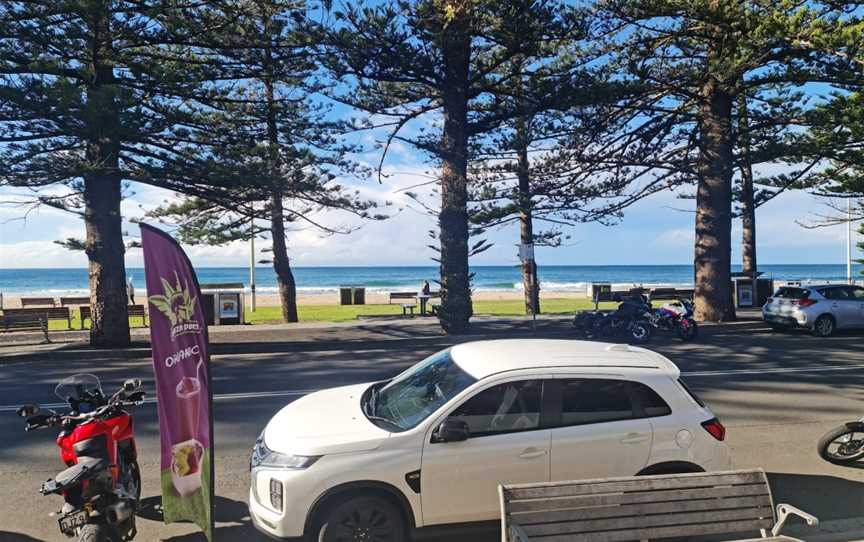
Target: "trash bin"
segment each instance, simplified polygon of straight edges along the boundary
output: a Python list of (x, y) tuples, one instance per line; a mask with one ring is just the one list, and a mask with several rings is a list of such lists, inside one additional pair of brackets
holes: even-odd
[(757, 287), (754, 293), (752, 277), (746, 276), (734, 276), (732, 280), (733, 294), (734, 303), (736, 308), (747, 308), (762, 307), (773, 292), (773, 279), (767, 278), (757, 278)]
[(353, 297), (353, 305), (365, 305), (365, 287), (352, 287)]
[(590, 284), (590, 291), (589, 293), (592, 300), (596, 300), (604, 294), (611, 295), (612, 286), (610, 282), (594, 282)]
[(227, 284), (201, 284), (205, 320), (208, 325), (235, 325), (245, 323), (244, 316), (244, 285), (240, 283), (231, 283)]
[(352, 287), (342, 287), (341, 285), (339, 289), (340, 293), (340, 305), (352, 305)]

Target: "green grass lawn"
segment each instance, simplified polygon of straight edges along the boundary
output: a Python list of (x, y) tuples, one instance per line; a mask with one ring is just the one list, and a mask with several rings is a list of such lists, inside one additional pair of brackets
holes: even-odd
[[(360, 305), (350, 305), (346, 306), (327, 304), (329, 305), (302, 305), (298, 308), (300, 321), (331, 322), (343, 322), (356, 320), (360, 316), (399, 316), (403, 313), (400, 304)], [(495, 300), (491, 301), (477, 301), (473, 303), (475, 315), (514, 316), (524, 315), (524, 304), (522, 300)], [(545, 299), (540, 302), (543, 314), (565, 314), (593, 308), (593, 303), (586, 299)], [(276, 323), (282, 322), (280, 307), (275, 306), (257, 307), (254, 313), (246, 309), (246, 319), (253, 324)], [(66, 322), (51, 321), (48, 328), (53, 331), (67, 329)], [(79, 312), (73, 309), (72, 329), (80, 329)], [(141, 318), (132, 318), (129, 323), (133, 327), (142, 327)], [(601, 308), (614, 308), (614, 303), (601, 303)], [(85, 329), (89, 328), (89, 319), (85, 324)], [(419, 307), (415, 309), (415, 314), (419, 313)]]
[[(383, 305), (303, 305), (298, 308), (300, 321), (342, 322), (356, 320), (358, 316), (382, 316), (391, 315), (398, 316), (403, 313), (400, 304)], [(479, 315), (512, 316), (524, 315), (524, 303), (520, 300), (512, 300), (496, 301), (474, 301), (474, 314)], [(593, 308), (593, 302), (586, 299), (550, 299), (541, 301), (541, 308), (544, 314), (564, 314), (586, 309)], [(282, 322), (280, 307), (260, 307), (253, 313), (249, 311), (247, 306), (246, 319), (253, 324)], [(600, 308), (613, 307), (613, 303), (603, 303)], [(414, 312), (419, 314), (419, 306)]]

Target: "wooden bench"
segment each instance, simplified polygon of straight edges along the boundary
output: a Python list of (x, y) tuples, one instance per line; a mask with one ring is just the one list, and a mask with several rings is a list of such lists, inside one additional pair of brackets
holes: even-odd
[(55, 301), (53, 297), (21, 297), (20, 300), (21, 306), (22, 308), (31, 307), (55, 307)]
[(413, 304), (401, 304), (402, 312), (403, 316), (406, 316), (410, 310), (410, 315), (413, 316), (414, 314), (414, 310), (416, 307), (416, 305), (412, 303)]
[(769, 485), (764, 470), (754, 470), (599, 479), (565, 482), (506, 485), (499, 486), (502, 542), (611, 542), (739, 533), (761, 533), (761, 538), (748, 540), (792, 542), (798, 539), (780, 536), (780, 532), (790, 514), (806, 519), (808, 525), (818, 525), (818, 519), (787, 504), (778, 505), (775, 510)]
[[(128, 305), (127, 308), (129, 318), (138, 317), (142, 318), (143, 324), (146, 328), (147, 324), (147, 316), (145, 308), (143, 305)], [(92, 312), (90, 306), (80, 306), (80, 321), (81, 329), (84, 330), (84, 323), (85, 319), (92, 319)]]
[(45, 321), (46, 325), (49, 321), (54, 320), (66, 321), (68, 330), (72, 328), (72, 316), (69, 307), (53, 307), (37, 308), (31, 307), (29, 308), (5, 309), (3, 312), (4, 317), (8, 317), (17, 318), (22, 320), (33, 319), (41, 319)]
[(400, 300), (411, 299), (416, 299), (418, 295), (418, 292), (389, 292), (388, 304), (392, 304), (394, 300)]
[(73, 306), (90, 305), (90, 297), (60, 297), (60, 305), (64, 307), (67, 306)]
[(0, 318), (0, 328), (3, 332), (26, 331), (42, 331), (44, 338), (42, 342), (44, 344), (51, 342), (48, 336), (48, 321), (43, 315), (37, 314), (27, 314), (9, 315), (4, 313)]

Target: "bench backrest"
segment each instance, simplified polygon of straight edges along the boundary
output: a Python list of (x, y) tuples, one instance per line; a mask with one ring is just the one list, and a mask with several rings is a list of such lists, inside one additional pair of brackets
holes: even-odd
[(416, 292), (390, 292), (388, 296), (392, 299), (408, 299), (417, 297), (418, 293)]
[(61, 306), (69, 306), (90, 305), (90, 297), (61, 297), (60, 302)]
[[(144, 305), (128, 305), (127, 307), (128, 315), (138, 317), (146, 315)], [(83, 323), (83, 320), (92, 318), (91, 307), (89, 306), (80, 306), (80, 318)]]
[(50, 297), (23, 297), (19, 299), (22, 307), (44, 306), (55, 307), (55, 302), (54, 298)]
[(765, 473), (759, 470), (631, 477), (539, 484), (501, 485), (499, 489), (501, 503), (503, 540), (514, 523), (533, 541), (556, 542), (572, 541), (589, 542), (610, 542), (757, 531), (772, 528), (775, 522), (772, 497)]
[(43, 329), (46, 325), (46, 319), (42, 316), (36, 315), (16, 316), (2, 315), (0, 318), (0, 328), (7, 330), (30, 330)]
[(25, 319), (29, 318), (36, 319), (45, 319), (52, 320), (56, 319), (65, 320), (69, 320), (71, 317), (70, 311), (68, 307), (46, 307), (44, 308), (29, 308), (5, 309), (3, 313), (5, 317), (20, 319)]

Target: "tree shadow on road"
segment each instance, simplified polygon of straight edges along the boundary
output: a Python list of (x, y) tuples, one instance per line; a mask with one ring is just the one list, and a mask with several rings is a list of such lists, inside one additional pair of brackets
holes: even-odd
[(833, 476), (779, 473), (768, 473), (771, 488), (775, 504), (784, 503), (797, 507), (817, 517), (822, 521), (860, 517), (864, 512), (864, 483)]
[[(245, 542), (262, 542), (269, 539), (260, 533), (253, 527), (249, 516), (247, 503), (217, 496), (215, 501), (217, 526), (214, 531), (214, 540), (218, 542), (225, 541), (243, 540)], [(160, 496), (154, 496), (142, 499), (137, 515), (142, 518), (162, 523), (163, 519)], [(166, 542), (203, 542), (207, 539), (202, 532), (196, 532), (162, 539)]]

